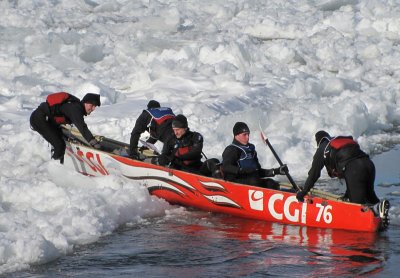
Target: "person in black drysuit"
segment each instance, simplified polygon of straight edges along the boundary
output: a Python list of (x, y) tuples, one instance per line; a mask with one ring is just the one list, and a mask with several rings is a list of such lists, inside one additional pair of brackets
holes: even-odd
[(200, 170), (203, 164), (201, 160), (202, 159), (203, 139), (202, 135), (200, 133), (191, 131), (188, 127), (187, 117), (179, 113), (172, 121), (172, 127), (174, 135), (168, 138), (163, 147), (162, 154), (151, 161), (155, 164), (172, 167), (172, 168), (193, 173), (200, 173)]
[[(143, 132), (148, 131), (150, 135), (146, 142), (153, 144), (159, 140), (164, 143), (169, 137), (173, 135), (172, 126), (171, 126), (174, 115), (171, 108), (165, 107), (160, 107), (160, 103), (154, 100), (150, 100), (147, 105), (147, 109), (143, 111), (137, 119), (134, 127), (132, 130), (130, 139), (129, 156), (135, 159), (141, 158), (138, 149), (138, 144), (140, 137)], [(140, 150), (147, 149), (144, 145)]]
[(379, 200), (374, 191), (375, 167), (373, 163), (367, 154), (361, 150), (358, 144), (349, 144), (339, 149), (332, 158), (330, 154), (331, 150), (330, 143), (333, 139), (326, 131), (320, 130), (315, 135), (315, 139), (318, 147), (314, 155), (311, 167), (308, 173), (308, 176), (303, 189), (296, 194), (299, 201), (304, 201), (304, 196), (309, 192), (321, 175), (321, 169), (325, 166), (330, 177), (333, 178), (335, 177), (344, 178), (346, 183), (346, 192), (342, 199), (349, 199), (350, 202), (361, 204), (377, 204)]
[[(61, 164), (63, 162), (66, 146), (60, 124), (74, 124), (82, 135), (94, 148), (99, 149), (100, 145), (89, 130), (84, 120), (84, 116), (90, 115), (94, 111), (96, 107), (101, 105), (100, 100), (100, 94), (87, 93), (81, 101), (78, 99), (72, 96), (74, 100), (57, 105), (57, 113), (53, 112), (56, 111), (50, 108), (47, 102), (41, 103), (38, 108), (34, 110), (30, 117), (30, 124), (32, 129), (40, 134), (47, 141), (52, 145), (53, 149), (52, 159), (59, 160)], [(64, 119), (60, 122), (56, 122), (55, 117), (61, 117)]]
[(246, 123), (242, 122), (236, 122), (233, 128), (234, 139), (232, 143), (226, 147), (222, 155), (222, 171), (224, 179), (230, 181), (243, 184), (253, 185), (266, 188), (279, 189), (279, 183), (272, 179), (264, 177), (272, 177), (276, 175), (285, 175), (288, 171), (287, 165), (284, 165), (278, 168), (272, 169), (265, 169), (261, 168), (254, 145), (249, 142), (250, 131)]

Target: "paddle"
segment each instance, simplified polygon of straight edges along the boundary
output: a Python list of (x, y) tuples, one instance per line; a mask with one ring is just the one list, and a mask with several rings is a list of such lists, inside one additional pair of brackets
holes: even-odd
[(61, 124), (62, 131), (64, 136), (78, 141), (84, 145), (91, 147), (91, 146), (83, 137), (77, 129), (72, 127), (73, 126), (68, 126), (63, 124), (62, 126)]
[[(265, 142), (270, 149), (276, 159), (280, 165), (281, 166), (283, 166), (284, 165), (279, 157), (275, 151), (273, 147), (264, 133), (261, 129), (261, 125), (260, 127), (260, 132), (263, 142)], [(295, 183), (288, 171), (286, 171), (285, 174), (295, 190), (297, 191), (301, 191), (300, 187)]]

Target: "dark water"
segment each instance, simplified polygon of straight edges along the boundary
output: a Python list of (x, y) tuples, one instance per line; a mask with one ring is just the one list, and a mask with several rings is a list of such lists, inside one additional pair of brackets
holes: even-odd
[[(12, 277), (45, 277), (52, 276), (75, 277), (203, 277), (218, 276), (251, 277), (266, 276), (287, 277), (322, 276), (331, 277), (335, 276), (346, 277), (368, 274), (375, 274), (381, 277), (395, 277), (399, 261), (399, 244), (400, 236), (399, 229), (391, 229), (383, 234), (359, 233), (331, 230), (324, 230), (235, 219), (229, 217), (212, 215), (201, 212), (192, 212), (179, 220), (154, 219), (151, 224), (118, 231), (94, 244), (80, 248), (70, 255), (50, 264), (34, 267), (27, 272), (17, 274)], [(201, 219), (195, 224), (189, 224), (189, 216)]]
[(369, 275), (369, 277), (397, 277), (400, 267), (400, 230), (399, 219), (400, 199), (399, 195), (400, 173), (400, 150), (395, 150), (373, 158), (377, 169), (376, 189), (378, 196), (388, 198), (392, 204), (392, 224), (386, 232), (378, 233), (359, 233), (336, 230), (327, 230), (237, 219), (231, 217), (190, 210), (180, 210), (174, 215), (151, 219), (145, 224), (139, 224), (122, 228), (110, 235), (102, 238), (94, 244), (77, 247), (73, 253), (49, 264), (33, 266), (27, 271), (13, 273), (8, 277), (216, 277), (264, 277), (268, 276), (281, 277), (349, 277)]

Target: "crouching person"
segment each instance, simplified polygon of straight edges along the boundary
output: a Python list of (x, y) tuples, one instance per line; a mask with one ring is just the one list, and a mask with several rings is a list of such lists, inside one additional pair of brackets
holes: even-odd
[(201, 162), (202, 157), (203, 139), (202, 134), (189, 130), (187, 119), (183, 114), (178, 114), (172, 122), (172, 127), (174, 135), (167, 139), (163, 147), (161, 155), (152, 160), (152, 164), (157, 164), (163, 166), (167, 166), (176, 169), (194, 173), (199, 173), (203, 163)]
[(148, 148), (145, 146), (143, 146), (138, 149), (138, 144), (141, 134), (148, 130), (150, 136), (146, 142), (151, 144), (155, 144), (158, 140), (164, 143), (169, 137), (173, 135), (172, 126), (171, 128), (172, 121), (175, 116), (171, 108), (167, 107), (162, 107), (158, 101), (154, 100), (150, 100), (147, 105), (147, 109), (142, 111), (140, 115), (137, 119), (134, 127), (131, 133), (129, 152), (129, 157), (135, 159), (143, 160), (142, 152)]
[(268, 177), (272, 177), (276, 175), (285, 175), (288, 171), (287, 165), (284, 165), (278, 168), (272, 169), (265, 169), (261, 168), (254, 145), (249, 142), (250, 131), (246, 123), (240, 122), (236, 122), (233, 128), (233, 132), (234, 138), (232, 143), (226, 147), (222, 155), (222, 171), (225, 180), (243, 184), (253, 185), (265, 188), (275, 189), (279, 189), (279, 183)]
[(61, 92), (52, 94), (47, 97), (46, 102), (41, 103), (38, 108), (33, 111), (30, 118), (30, 124), (32, 129), (37, 132), (47, 141), (52, 145), (52, 159), (59, 160), (63, 163), (66, 145), (64, 139), (60, 124), (74, 124), (79, 131), (91, 146), (97, 149), (101, 148), (101, 147), (88, 128), (84, 120), (84, 116), (90, 115), (95, 109), (101, 105), (100, 100), (100, 95), (91, 93), (86, 94), (81, 101), (76, 97), (65, 92)]

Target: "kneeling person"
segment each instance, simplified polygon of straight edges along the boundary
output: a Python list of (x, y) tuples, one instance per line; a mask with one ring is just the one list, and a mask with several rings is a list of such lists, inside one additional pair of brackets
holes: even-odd
[(246, 123), (242, 122), (238, 122), (234, 125), (233, 130), (234, 138), (232, 143), (226, 147), (222, 155), (222, 170), (225, 180), (243, 184), (246, 184), (258, 186), (266, 188), (279, 189), (279, 183), (272, 179), (264, 177), (272, 177), (276, 175), (284, 175), (289, 171), (286, 165), (273, 169), (265, 169), (261, 168), (254, 145), (249, 142), (250, 131)]

